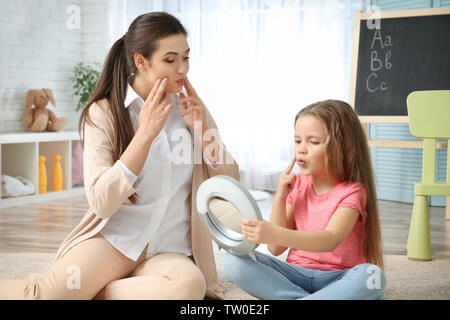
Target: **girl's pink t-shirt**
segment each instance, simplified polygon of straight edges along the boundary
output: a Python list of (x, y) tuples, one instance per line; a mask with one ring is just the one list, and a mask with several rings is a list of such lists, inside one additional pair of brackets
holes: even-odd
[(294, 187), (285, 202), (293, 206), (293, 215), (295, 222), (295, 230), (325, 230), (329, 221), (338, 208), (343, 207), (356, 209), (360, 215), (352, 231), (340, 245), (331, 252), (310, 252), (291, 248), (288, 255), (286, 262), (306, 268), (320, 270), (341, 270), (351, 268), (366, 261), (361, 252), (361, 243), (363, 224), (366, 220), (367, 214), (365, 210), (366, 206), (367, 196), (364, 185), (359, 183), (342, 182), (333, 187), (333, 189), (324, 194), (316, 195), (312, 185), (312, 181), (311, 176), (306, 176), (298, 174)]

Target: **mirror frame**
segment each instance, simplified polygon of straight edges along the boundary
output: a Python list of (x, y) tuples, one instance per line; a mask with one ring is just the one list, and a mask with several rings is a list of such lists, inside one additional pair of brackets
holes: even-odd
[(262, 220), (262, 216), (258, 206), (255, 200), (248, 190), (241, 185), (238, 181), (228, 176), (222, 175), (218, 175), (205, 180), (199, 187), (196, 198), (197, 211), (204, 227), (205, 227), (213, 240), (218, 244), (219, 248), (222, 248), (234, 254), (241, 255), (246, 255), (252, 252), (259, 244), (251, 242), (244, 235), (233, 230), (225, 226), (211, 211), (209, 207), (209, 203), (212, 198), (218, 198), (222, 200), (230, 202), (239, 212), (242, 218), (255, 219)]

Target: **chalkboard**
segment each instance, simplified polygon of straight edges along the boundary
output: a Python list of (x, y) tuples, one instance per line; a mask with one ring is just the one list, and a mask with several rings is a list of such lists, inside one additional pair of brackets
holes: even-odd
[(380, 29), (375, 28), (365, 20), (360, 20), (359, 39), (357, 46), (357, 68), (355, 81), (354, 108), (360, 116), (407, 116), (406, 98), (412, 91), (421, 90), (450, 90), (450, 12), (447, 7), (445, 14), (408, 17), (386, 18), (380, 19)]

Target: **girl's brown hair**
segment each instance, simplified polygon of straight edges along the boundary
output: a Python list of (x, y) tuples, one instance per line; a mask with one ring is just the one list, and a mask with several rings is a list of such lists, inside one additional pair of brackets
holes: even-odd
[(310, 115), (314, 116), (321, 120), (325, 125), (328, 131), (328, 138), (326, 144), (326, 162), (329, 173), (340, 182), (345, 181), (362, 183), (365, 187), (367, 194), (367, 204), (366, 208), (367, 216), (363, 229), (363, 234), (361, 248), (363, 254), (369, 263), (375, 264), (384, 269), (382, 243), (377, 199), (372, 166), (366, 135), (356, 113), (351, 106), (342, 101), (336, 100), (325, 100), (310, 105), (303, 109), (296, 115), (294, 126), (298, 118), (303, 116)]
[[(103, 99), (107, 100), (114, 125), (113, 159), (115, 163), (121, 156), (134, 136), (134, 132), (131, 120), (128, 111), (124, 105), (128, 83), (132, 84), (137, 74), (138, 70), (134, 62), (134, 53), (141, 53), (145, 59), (150, 60), (153, 54), (157, 49), (157, 41), (165, 37), (176, 34), (183, 34), (187, 37), (187, 32), (178, 19), (170, 14), (163, 12), (152, 12), (138, 16), (130, 25), (125, 35), (114, 43), (109, 52), (105, 61), (103, 69), (98, 82), (88, 102), (82, 112), (78, 127), (80, 134), (84, 132), (85, 122), (96, 127), (89, 115), (89, 110), (92, 104)], [(132, 203), (136, 203), (138, 195), (134, 194), (128, 198)]]

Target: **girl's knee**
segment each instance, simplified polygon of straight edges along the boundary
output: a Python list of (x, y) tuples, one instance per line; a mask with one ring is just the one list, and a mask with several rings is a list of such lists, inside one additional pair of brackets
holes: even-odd
[(376, 265), (367, 263), (356, 266), (355, 268), (359, 269), (362, 277), (363, 287), (368, 299), (384, 299), (384, 293), (386, 286), (386, 278), (384, 273), (380, 267)]
[(362, 265), (365, 267), (365, 272), (367, 276), (367, 283), (370, 288), (382, 289), (384, 290), (386, 286), (386, 278), (384, 273), (380, 267), (376, 265), (367, 263)]
[(226, 280), (233, 282), (235, 282), (241, 275), (245, 273), (246, 268), (245, 268), (249, 260), (248, 256), (241, 256), (232, 254), (227, 252), (224, 256), (222, 261), (224, 273)]

